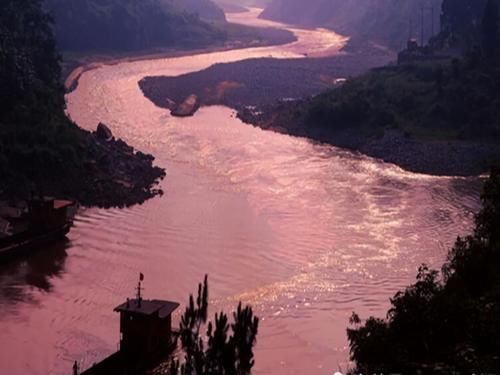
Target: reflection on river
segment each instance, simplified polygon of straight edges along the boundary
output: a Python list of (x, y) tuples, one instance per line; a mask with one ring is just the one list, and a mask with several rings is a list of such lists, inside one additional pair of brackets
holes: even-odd
[(388, 299), (396, 290), (412, 281), (420, 262), (439, 267), (456, 236), (468, 232), (477, 203), (479, 183), (476, 179), (441, 178), (409, 173), (391, 165), (331, 147), (245, 125), (235, 118), (232, 110), (222, 107), (202, 108), (193, 118), (175, 119), (143, 97), (137, 84), (144, 75), (174, 75), (202, 69), (212, 64), (260, 56), (299, 57), (309, 48), (332, 51), (332, 40), (341, 46), (342, 38), (327, 30), (301, 32), (294, 46), (259, 48), (169, 59), (118, 64), (89, 71), (82, 76), (78, 89), (67, 97), (69, 115), (83, 128), (94, 129), (100, 120), (109, 125), (116, 135), (138, 148), (156, 155), (158, 164), (167, 168), (168, 175), (162, 186), (166, 195), (128, 209), (87, 209), (80, 214), (66, 244), (0, 269), (0, 329), (4, 345), (0, 354), (0, 374), (68, 374), (75, 359), (81, 360), (84, 368), (115, 350), (118, 342), (118, 321), (111, 309), (132, 293), (139, 271), (145, 274), (145, 296), (185, 301), (206, 272), (209, 276), (212, 308), (230, 310), (239, 299), (252, 304), (262, 320), (256, 351), (256, 374), (329, 374), (340, 366), (345, 369), (348, 355), (345, 330), (351, 312), (382, 315), (388, 306)]

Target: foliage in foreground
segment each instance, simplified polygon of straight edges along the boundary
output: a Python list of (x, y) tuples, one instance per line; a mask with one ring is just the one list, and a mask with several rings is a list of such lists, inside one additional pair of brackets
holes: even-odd
[(500, 369), (500, 261), (500, 169), (495, 169), (486, 183), (481, 198), (483, 206), (475, 221), (474, 233), (464, 238), (458, 238), (440, 273), (423, 266), (419, 269), (416, 283), (397, 293), (391, 300), (392, 305), (386, 319), (369, 318), (363, 325), (355, 313), (350, 322), (355, 326), (347, 331), (350, 344), (351, 356), (357, 365), (356, 372), (367, 373), (391, 372), (412, 373), (419, 371), (441, 371), (445, 373), (498, 373)]
[(215, 314), (215, 320), (207, 323), (208, 311), (208, 290), (207, 275), (203, 284), (199, 283), (196, 305), (192, 294), (180, 323), (180, 336), (184, 358), (182, 365), (176, 360), (172, 361), (170, 374), (194, 375), (206, 375), (210, 374), (225, 375), (249, 375), (254, 364), (253, 348), (256, 342), (259, 320), (254, 315), (250, 305), (243, 308), (240, 301), (237, 310), (233, 314), (233, 323), (229, 323), (228, 316), (222, 312)]
[(18, 188), (22, 188), (24, 180), (35, 180), (48, 171), (52, 171), (46, 177), (54, 177), (54, 174), (63, 173), (63, 161), (70, 168), (77, 163), (78, 145), (79, 136), (77, 128), (67, 120), (64, 114), (64, 92), (60, 84), (59, 56), (55, 47), (55, 42), (52, 34), (50, 18), (42, 11), (40, 2), (35, 0), (4, 0), (2, 4), (0, 15), (0, 176), (2, 182), (13, 181), (18, 182)]

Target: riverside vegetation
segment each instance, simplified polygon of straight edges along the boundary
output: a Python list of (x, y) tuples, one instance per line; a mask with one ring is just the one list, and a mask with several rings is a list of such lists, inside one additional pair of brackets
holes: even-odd
[(256, 111), (244, 110), (239, 114), (242, 119), (264, 128), (281, 128), (288, 133), (359, 151), (365, 154), (392, 162), (412, 171), (440, 175), (472, 175), (481, 173), (500, 160), (500, 119), (498, 110), (500, 102), (498, 89), (500, 82), (500, 69), (486, 60), (471, 56), (440, 63), (418, 63), (380, 68), (358, 77), (348, 80), (342, 87), (331, 89), (312, 98), (263, 106)]
[(50, 17), (43, 11), (39, 0), (4, 0), (1, 5), (0, 22), (0, 193), (1, 199), (28, 198), (31, 193), (44, 194), (75, 199), (84, 205), (119, 206), (141, 202), (161, 192), (153, 187), (165, 174), (164, 170), (152, 165), (153, 157), (133, 150), (122, 141), (114, 139), (107, 128), (101, 125), (101, 133), (89, 133), (79, 128), (65, 116), (64, 90), (61, 84), (60, 58), (53, 35)]
[(440, 273), (423, 265), (419, 269), (416, 283), (397, 293), (391, 300), (392, 305), (385, 319), (371, 317), (364, 322), (354, 313), (351, 319), (352, 327), (347, 330), (352, 359), (357, 363), (353, 373), (439, 373), (454, 374), (477, 373), (491, 374), (500, 372), (500, 284), (499, 267), (500, 263), (500, 169), (493, 169), (481, 196), (482, 210), (477, 214), (473, 233), (465, 238), (458, 238)]

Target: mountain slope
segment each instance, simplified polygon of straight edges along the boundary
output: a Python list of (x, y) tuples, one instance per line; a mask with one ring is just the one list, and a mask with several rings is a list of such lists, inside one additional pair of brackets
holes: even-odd
[(212, 21), (225, 21), (225, 15), (223, 10), (213, 2), (210, 0), (162, 0), (168, 3), (172, 3), (176, 9), (187, 12), (198, 14), (202, 19)]
[[(194, 4), (210, 7), (211, 2), (199, 0), (191, 0), (180, 9), (177, 5), (180, 0), (76, 0), (45, 0), (45, 7), (55, 20), (55, 34), (60, 48), (67, 51), (130, 50), (144, 50), (157, 47), (171, 47), (182, 46), (187, 48), (204, 46), (225, 38), (224, 33), (205, 22), (196, 14), (187, 12), (188, 8)], [(222, 15), (215, 15), (218, 8), (214, 8), (211, 17), (222, 19)], [(202, 11), (203, 8), (194, 8), (200, 13), (208, 14), (208, 10)]]
[[(433, 29), (436, 33), (439, 28), (439, 11), (442, 0), (380, 0), (273, 0), (263, 13), (261, 17), (306, 26), (318, 26), (327, 27), (353, 37), (355, 41), (366, 39), (381, 43), (396, 49), (401, 49), (410, 35), (410, 18), (412, 21), (412, 29), (411, 36), (420, 39), (421, 19), (421, 7), (424, 3), (424, 36), (426, 40), (430, 37)], [(434, 17), (432, 17), (432, 6), (434, 10)]]

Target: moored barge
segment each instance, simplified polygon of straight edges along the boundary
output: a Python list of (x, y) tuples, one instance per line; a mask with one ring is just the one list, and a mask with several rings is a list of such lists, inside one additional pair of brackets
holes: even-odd
[(0, 202), (0, 263), (13, 258), (33, 252), (39, 249), (43, 246), (62, 239), (67, 235), (73, 225), (73, 221), (76, 210), (76, 206), (75, 202), (66, 200), (59, 200), (47, 197), (35, 199), (29, 201), (7, 202)]

